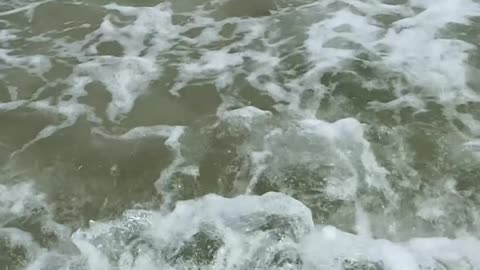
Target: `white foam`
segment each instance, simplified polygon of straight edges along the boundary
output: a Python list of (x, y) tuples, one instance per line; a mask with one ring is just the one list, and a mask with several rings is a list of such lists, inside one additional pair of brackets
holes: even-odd
[(480, 141), (478, 138), (477, 140), (473, 140), (464, 144), (465, 147), (478, 155), (479, 158), (480, 156)]
[(35, 211), (39, 209), (46, 208), (45, 195), (37, 193), (33, 187), (32, 183), (22, 183), (11, 186), (0, 185), (0, 216), (1, 218), (0, 225), (3, 226), (12, 220), (21, 217), (28, 217), (33, 215)]
[[(100, 265), (106, 269), (112, 269), (120, 262), (125, 269), (140, 269), (140, 264), (150, 268), (152, 265), (177, 268), (188, 267), (190, 262), (179, 257), (172, 262), (167, 258), (179, 256), (182, 251), (182, 245), (187, 245), (200, 232), (205, 233), (207, 237), (220, 240), (218, 247), (211, 246), (216, 254), (210, 263), (196, 266), (208, 269), (219, 266), (223, 269), (235, 269), (239, 266), (243, 269), (256, 262), (247, 259), (254, 257), (259, 252), (267, 256), (258, 259), (270, 261), (276, 250), (295, 246), (293, 240), (306, 234), (313, 226), (309, 210), (298, 201), (280, 194), (269, 193), (263, 196), (241, 196), (231, 199), (227, 199), (214, 195), (208, 195), (203, 198), (193, 201), (179, 202), (173, 212), (169, 214), (133, 212), (127, 213), (123, 221), (108, 223), (94, 224), (90, 229), (76, 232), (73, 236), (73, 240), (83, 255), (88, 258), (94, 268)], [(130, 253), (130, 244), (126, 241), (133, 236), (141, 239), (134, 238), (132, 244), (138, 241), (148, 240), (151, 244), (138, 254)], [(278, 218), (285, 223), (286, 228), (280, 227), (276, 229), (274, 223), (270, 223), (269, 218)], [(286, 233), (285, 238), (279, 242), (274, 239), (274, 232), (278, 229), (279, 234)], [(158, 251), (159, 249), (165, 252), (163, 260)], [(118, 261), (113, 258), (120, 257)]]
[[(469, 68), (466, 62), (469, 52), (477, 47), (473, 44), (469, 44), (461, 40), (440, 38), (440, 34), (450, 23), (470, 24), (469, 18), (480, 14), (480, 6), (474, 1), (465, 0), (436, 2), (419, 0), (409, 2), (405, 4), (389, 5), (376, 1), (349, 1), (348, 4), (353, 6), (365, 14), (354, 13), (345, 8), (328, 13), (326, 18), (310, 27), (309, 36), (305, 43), (311, 61), (316, 65), (309, 73), (318, 74), (327, 71), (336, 71), (348, 65), (361, 52), (368, 52), (381, 57), (381, 61), (373, 60), (366, 64), (391, 72), (397, 72), (405, 76), (410, 84), (422, 87), (422, 92), (414, 94), (421, 99), (436, 98), (441, 104), (462, 103), (468, 100), (478, 100), (479, 96), (468, 86), (468, 78)], [(394, 15), (403, 18), (394, 22), (391, 27), (384, 29), (372, 16), (386, 14)], [(341, 44), (335, 44), (334, 40), (348, 40), (362, 47), (358, 48), (352, 47), (340, 48)], [(422, 107), (421, 101), (403, 103), (404, 106)], [(389, 103), (389, 108), (399, 104), (401, 100)], [(420, 8), (424, 10), (415, 12), (413, 8)], [(403, 99), (404, 91), (397, 97)], [(331, 1), (327, 2), (322, 4), (325, 8)]]
[(10, 100), (12, 101), (16, 101), (18, 98), (18, 88), (16, 87), (9, 86), (7, 90), (8, 90), (10, 96)]
[[(467, 51), (474, 47), (462, 41), (434, 39), (438, 28), (429, 29), (424, 27), (403, 26), (402, 23), (398, 23), (398, 27), (408, 27), (398, 31), (391, 29), (383, 41), (388, 43), (392, 50), (390, 54), (384, 58), (385, 64), (389, 67), (406, 75), (409, 80), (417, 85), (433, 90), (424, 94), (429, 95), (437, 96), (440, 102), (450, 102), (455, 99), (460, 95), (475, 96), (468, 92), (465, 63), (467, 58)], [(408, 24), (413, 22), (406, 21), (403, 24)]]
[(76, 72), (81, 76), (87, 75), (90, 78), (103, 83), (112, 96), (112, 100), (107, 108), (107, 114), (110, 121), (117, 121), (132, 109), (135, 101), (139, 96), (143, 94), (148, 86), (149, 82), (159, 77), (160, 71), (156, 64), (150, 59), (138, 57), (127, 57), (119, 58), (106, 56), (104, 57), (98, 57), (94, 60), (78, 65)]
[[(105, 6), (108, 10), (116, 10), (127, 16), (136, 16), (135, 21), (123, 27), (115, 27), (112, 30), (112, 24), (108, 25), (107, 29), (103, 29), (103, 23), (99, 31), (102, 35), (102, 39), (107, 40), (114, 40), (120, 42), (126, 51), (126, 55), (132, 55), (139, 56), (145, 45), (144, 43), (151, 34), (153, 39), (149, 41), (152, 45), (152, 53), (147, 55), (154, 57), (161, 51), (170, 48), (172, 44), (170, 41), (178, 36), (178, 29), (172, 22), (172, 11), (169, 3), (162, 3), (152, 7), (136, 7), (122, 6), (115, 4), (109, 4)], [(108, 19), (103, 22), (107, 23)]]
[(39, 141), (47, 138), (51, 136), (60, 130), (70, 127), (75, 124), (78, 118), (82, 115), (86, 115), (88, 120), (95, 122), (99, 120), (91, 112), (90, 108), (85, 105), (77, 103), (70, 101), (65, 101), (59, 102), (56, 106), (49, 104), (49, 100), (39, 100), (41, 101), (32, 102), (28, 103), (28, 107), (41, 111), (48, 113), (59, 114), (65, 118), (63, 121), (56, 125), (52, 124), (45, 127), (36, 134), (35, 138), (34, 138), (26, 143), (19, 149), (15, 151), (11, 154), (11, 158), (29, 148), (32, 145)]
[(178, 95), (178, 91), (189, 82), (197, 78), (201, 78), (215, 76), (213, 75), (219, 76), (216, 83), (219, 87), (224, 88), (233, 82), (233, 75), (231, 69), (242, 64), (244, 62), (242, 53), (228, 53), (228, 48), (216, 51), (208, 51), (203, 54), (199, 60), (195, 61), (188, 61), (179, 65), (180, 77), (170, 91), (173, 95)]
[[(364, 139), (362, 125), (356, 120), (352, 118), (346, 118), (333, 123), (312, 119), (300, 120), (297, 127), (275, 135), (268, 135), (265, 148), (275, 157), (273, 161), (281, 168), (290, 163), (294, 164), (299, 163), (322, 165), (332, 167), (333, 171), (328, 180), (325, 190), (332, 198), (347, 199), (355, 199), (358, 186), (360, 181), (375, 189), (381, 190), (389, 195), (390, 199), (394, 200), (395, 196), (386, 178), (387, 171), (378, 164), (375, 157), (371, 151), (369, 143)], [(288, 145), (287, 149), (283, 148), (282, 144)]]
[(12, 67), (16, 67), (20, 68), (25, 69), (30, 72), (37, 75), (41, 75), (51, 69), (51, 64), (50, 59), (46, 56), (42, 55), (22, 56), (13, 55), (11, 50), (4, 49), (0, 49), (0, 59)]
[(15, 8), (7, 11), (0, 12), (0, 17), (13, 15), (16, 14), (20, 13), (24, 13), (31, 19), (32, 14), (34, 9), (41, 5), (46, 4), (44, 3), (52, 2), (52, 0), (42, 0), (44, 1), (39, 1), (20, 7)]
[(158, 192), (164, 196), (164, 204), (168, 207), (175, 199), (175, 193), (168, 187), (172, 180), (175, 181), (173, 176), (177, 173), (179, 173), (190, 176), (194, 178), (198, 177), (199, 173), (199, 169), (193, 164), (189, 164), (184, 156), (182, 152), (182, 147), (181, 140), (185, 133), (185, 128), (178, 128), (173, 130), (173, 131), (165, 142), (165, 145), (169, 150), (173, 156), (173, 160), (168, 167), (163, 170), (160, 175), (158, 180), (155, 182), (155, 186)]
[(40, 254), (42, 250), (40, 246), (35, 242), (31, 234), (16, 228), (4, 228), (0, 227), (0, 241), (4, 242), (7, 246), (3, 248), (13, 249), (17, 249), (22, 250), (23, 254), (19, 255), (24, 257), (22, 259), (29, 261), (34, 259)]
[[(306, 42), (306, 46), (311, 58), (315, 63), (315, 68), (317, 72), (323, 72), (326, 70), (338, 70), (345, 60), (352, 60), (358, 52), (355, 48), (349, 48), (343, 49), (332, 47), (329, 43), (335, 38), (343, 38), (356, 43), (366, 46), (370, 49), (368, 45), (375, 40), (381, 32), (380, 28), (370, 23), (366, 17), (357, 15), (345, 10), (341, 10), (332, 15), (331, 17), (311, 26), (309, 32), (309, 38)], [(338, 28), (348, 26), (348, 31), (338, 31)]]
[(268, 151), (263, 151), (261, 152), (252, 152), (250, 156), (251, 162), (252, 165), (253, 163), (253, 169), (251, 173), (250, 174), (249, 181), (248, 185), (246, 189), (246, 194), (250, 194), (254, 193), (253, 191), (254, 187), (258, 184), (259, 179), (262, 173), (268, 168), (268, 164), (267, 161), (269, 157), (271, 157), (272, 153)]
[(250, 130), (255, 122), (260, 122), (264, 121), (272, 116), (272, 112), (261, 110), (255, 107), (251, 106), (246, 106), (238, 109), (222, 112), (219, 115), (219, 119), (233, 126), (241, 126), (249, 130)]
[[(195, 200), (179, 202), (171, 213), (132, 210), (126, 212), (122, 218), (107, 222), (93, 222), (88, 229), (77, 230), (71, 238), (81, 253), (74, 256), (54, 253), (64, 258), (58, 261), (68, 265), (75, 261), (87, 261), (85, 269), (149, 269), (153, 268), (172, 269), (194, 268), (203, 269), (311, 269), (335, 269), (372, 267), (381, 269), (408, 270), (433, 269), (476, 269), (480, 264), (477, 254), (480, 249), (480, 240), (470, 237), (453, 239), (441, 238), (417, 238), (404, 242), (393, 242), (382, 239), (374, 239), (366, 235), (356, 235), (342, 231), (332, 226), (314, 226), (310, 210), (297, 200), (278, 193), (268, 193), (262, 196), (241, 196), (229, 199), (212, 194)], [(28, 269), (41, 269), (41, 263), (47, 263), (44, 256), (39, 256), (37, 261), (32, 264), (38, 267)]]
[(17, 38), (17, 36), (15, 34), (15, 33), (19, 32), (12, 29), (3, 29), (1, 30), (0, 31), (0, 42), (3, 43), (8, 43), (9, 41), (16, 40)]
[[(67, 82), (72, 86), (70, 92), (77, 98), (86, 94), (84, 87), (90, 82), (97, 81), (102, 83), (111, 94), (112, 100), (108, 105), (106, 113), (109, 120), (115, 122), (122, 120), (133, 107), (137, 98), (146, 93), (150, 83), (160, 77), (162, 71), (160, 55), (172, 46), (179, 33), (180, 29), (172, 23), (172, 13), (169, 4), (161, 4), (151, 7), (134, 7), (109, 4), (103, 7), (108, 12), (100, 26), (81, 41), (74, 41), (59, 39), (54, 40), (56, 45), (55, 50), (59, 56), (77, 58), (81, 63), (75, 66), (74, 70)], [(102, 43), (111, 41), (119, 43), (123, 52), (123, 56), (98, 56), (97, 46)], [(133, 20), (125, 25), (118, 25), (119, 19), (115, 11)]]
[(229, 54), (226, 50), (221, 50), (219, 51), (208, 51), (202, 56), (198, 62), (184, 64), (182, 68), (181, 67), (182, 74), (186, 73), (190, 76), (200, 73), (208, 73), (222, 71), (227, 68), (237, 66), (243, 63), (242, 55), (237, 53), (233, 54)]
[(410, 270), (435, 268), (447, 266), (459, 266), (462, 264), (467, 265), (471, 268), (446, 268), (449, 269), (475, 269), (478, 265), (478, 258), (473, 254), (474, 250), (478, 250), (480, 242), (476, 239), (471, 238), (457, 239), (433, 238), (413, 239), (405, 243), (395, 243), (384, 240), (376, 240), (346, 233), (332, 227), (319, 228), (313, 233), (304, 239), (302, 246), (305, 256), (308, 260), (308, 265), (315, 269), (325, 267), (329, 269), (337, 269), (341, 267), (345, 259), (354, 262), (374, 262), (383, 269), (406, 269)]
[(173, 135), (171, 134), (176, 134), (179, 130), (183, 130), (184, 127), (175, 126), (157, 125), (159, 126), (143, 127), (137, 127), (120, 136), (121, 139), (136, 139), (148, 137), (157, 137), (168, 138)]
[[(195, 51), (201, 54), (198, 59), (192, 59), (189, 57), (185, 57), (179, 67), (180, 74), (170, 91), (173, 95), (178, 95), (178, 91), (190, 82), (200, 79), (206, 79), (213, 80), (218, 90), (221, 91), (233, 86), (233, 78), (240, 73), (243, 66), (250, 60), (255, 62), (257, 67), (263, 70), (262, 73), (267, 73), (267, 70), (272, 70), (275, 64), (279, 62), (278, 58), (274, 57), (268, 52), (259, 51), (247, 48), (255, 39), (262, 38), (266, 31), (266, 25), (264, 20), (253, 18), (228, 18), (218, 22), (206, 16), (205, 11), (201, 10), (193, 13), (192, 22), (184, 26), (184, 31), (201, 27), (205, 27), (201, 34), (194, 38), (182, 37), (183, 41), (200, 48)], [(220, 28), (229, 24), (235, 24), (232, 37), (241, 37), (239, 40), (232, 41), (219, 35)], [(202, 49), (202, 47), (213, 42), (221, 42), (226, 44), (220, 49), (212, 49), (208, 50)], [(260, 86), (258, 90), (264, 90)]]
[(203, 30), (199, 36), (194, 39), (195, 43), (196, 43), (201, 46), (209, 44), (215, 41), (222, 40), (222, 38), (219, 34), (217, 29), (213, 28), (207, 28)]
[(15, 101), (8, 102), (2, 103), (0, 103), (0, 111), (8, 111), (16, 109), (23, 105), (27, 103), (27, 101), (23, 100), (17, 100)]
[[(0, 246), (6, 249), (5, 254), (2, 254), (2, 262), (6, 260), (11, 259), (10, 263), (20, 263), (21, 266), (25, 266), (39, 259), (48, 250), (38, 242), (38, 238), (48, 235), (48, 239), (55, 239), (59, 240), (58, 244), (67, 239), (71, 232), (68, 228), (53, 221), (53, 214), (50, 210), (46, 195), (36, 190), (34, 186), (31, 182), (22, 182), (12, 185), (6, 185), (0, 184)], [(40, 232), (35, 231), (37, 226), (41, 230)], [(7, 177), (6, 172), (2, 177)], [(13, 256), (18, 256), (18, 258), (12, 257)]]
[[(428, 238), (399, 242), (377, 239), (375, 225), (393, 230), (403, 222), (385, 212), (385, 225), (378, 225), (364, 205), (369, 192), (378, 191), (386, 198), (388, 211), (396, 208), (399, 197), (387, 179), (388, 172), (378, 163), (359, 120), (347, 118), (331, 123), (317, 119), (317, 112), (322, 96), (335, 86), (323, 87), (318, 80), (327, 72), (342, 72), (357, 75), (351, 66), (353, 61), (361, 60), (368, 68), (381, 69), (381, 75), (406, 78), (406, 83), (393, 84), (393, 90), (388, 83), (364, 82), (362, 76), (357, 76), (360, 85), (392, 91), (397, 98), (386, 103), (371, 102), (372, 109), (397, 111), (406, 107), (424, 109), (426, 102), (433, 100), (448, 107), (480, 99), (469, 83), (467, 58), (476, 45), (453, 39), (441, 38), (441, 31), (452, 23), (470, 24), (469, 17), (480, 15), (478, 2), (465, 0), (414, 0), (403, 3), (387, 4), (377, 0), (327, 0), (296, 8), (279, 10), (264, 18), (231, 18), (216, 21), (203, 6), (191, 13), (178, 14), (189, 19), (174, 26), (172, 7), (165, 3), (152, 7), (132, 7), (110, 4), (104, 7), (108, 14), (98, 28), (79, 42), (55, 40), (59, 58), (74, 57), (79, 63), (67, 80), (71, 87), (64, 92), (73, 96), (71, 100), (52, 105), (46, 100), (31, 102), (20, 100), (11, 92), (11, 102), (0, 104), (0, 110), (11, 110), (25, 105), (38, 111), (65, 116), (63, 123), (45, 127), (26, 147), (74, 124), (79, 117), (86, 114), (91, 123), (101, 123), (89, 107), (78, 103), (78, 98), (86, 95), (85, 86), (94, 81), (102, 82), (113, 97), (106, 111), (108, 119), (116, 124), (130, 112), (138, 98), (147, 93), (150, 83), (164, 76), (164, 67), (177, 68), (179, 75), (166, 86), (174, 94), (196, 80), (214, 83), (223, 101), (217, 113), (220, 122), (214, 124), (230, 131), (241, 131), (248, 135), (238, 148), (239, 155), (250, 157), (246, 192), (251, 194), (263, 176), (270, 173), (280, 186), (287, 176), (282, 169), (303, 164), (315, 173), (326, 167), (325, 179), (320, 174), (310, 181), (326, 181), (321, 190), (309, 190), (313, 195), (286, 189), (313, 208), (319, 206), (318, 198), (350, 203), (344, 208), (353, 207), (354, 235), (329, 226), (314, 227), (310, 210), (298, 201), (284, 195), (271, 193), (264, 196), (242, 196), (230, 200), (211, 194), (195, 201), (180, 202), (172, 212), (131, 211), (118, 221), (92, 222), (90, 228), (79, 230), (72, 237), (81, 255), (63, 255), (59, 249), (40, 256), (30, 269), (41, 269), (42, 264), (58, 256), (71, 260), (86, 260), (86, 269), (167, 269), (192, 268), (194, 264), (178, 255), (200, 230), (220, 246), (211, 260), (205, 263), (204, 269), (272, 269), (276, 268), (341, 269), (344, 263), (370, 263), (386, 269), (427, 269), (431, 268), (476, 269), (480, 264), (476, 255), (480, 249), (478, 238)], [(124, 140), (161, 137), (173, 155), (173, 161), (161, 174), (155, 185), (168, 206), (174, 206), (176, 189), (170, 187), (178, 173), (196, 180), (200, 175), (199, 165), (188, 159), (183, 151), (190, 146), (184, 139), (189, 127), (159, 126), (137, 127), (121, 135), (102, 134)], [(0, 185), (0, 217), (4, 220), (31, 215), (30, 205), (44, 205), (44, 197), (24, 187), (7, 188)], [(412, 202), (416, 209), (407, 209), (423, 221), (435, 222), (449, 216), (448, 203), (464, 206), (451, 198), (454, 189), (450, 188), (445, 194), (420, 195)], [(2, 49), (0, 57), (8, 66), (22, 68), (39, 76), (50, 70), (50, 57), (16, 55), (15, 50)], [(238, 108), (246, 103), (236, 96), (244, 89), (233, 84), (240, 77), (258, 92), (272, 97), (278, 110), (275, 114), (250, 106)], [(124, 56), (98, 56), (97, 45), (108, 41), (119, 42)], [(458, 118), (476, 134), (480, 134), (478, 122), (473, 116), (445, 110), (451, 119)], [(308, 89), (314, 89), (311, 106), (302, 107), (300, 95)], [(7, 44), (15, 38), (15, 31), (1, 30), (0, 37)], [(384, 25), (376, 15), (392, 15), (398, 18), (392, 25)], [(37, 6), (31, 5), (0, 13), (5, 16), (31, 10)], [(290, 222), (276, 221), (259, 229), (274, 214), (286, 218)], [(234, 29), (230, 39), (221, 36), (220, 32), (229, 23)], [(277, 254), (288, 258), (283, 266), (270, 265)], [(297, 54), (302, 62), (292, 68), (286, 59)], [(477, 153), (478, 139), (465, 143), (465, 148)], [(185, 37), (184, 32), (204, 28), (196, 38)], [(19, 231), (8, 231), (10, 235), (19, 234), (17, 240), (31, 241)], [(358, 59), (365, 52), (371, 59)], [(402, 151), (401, 160), (410, 158)], [(283, 111), (280, 103), (289, 103)], [(295, 78), (291, 80), (285, 76), (294, 74)], [(235, 104), (237, 110), (226, 109)], [(420, 178), (413, 173), (407, 177)], [(298, 257), (303, 266), (296, 265)], [(129, 18), (118, 18), (117, 13)]]

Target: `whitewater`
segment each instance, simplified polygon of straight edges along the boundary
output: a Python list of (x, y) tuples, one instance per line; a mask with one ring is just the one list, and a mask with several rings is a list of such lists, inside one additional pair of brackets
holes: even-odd
[(480, 270), (480, 33), (480, 2), (476, 0), (73, 0), (10, 0), (0, 2), (0, 270), (27, 269), (116, 270), (185, 269), (414, 270)]

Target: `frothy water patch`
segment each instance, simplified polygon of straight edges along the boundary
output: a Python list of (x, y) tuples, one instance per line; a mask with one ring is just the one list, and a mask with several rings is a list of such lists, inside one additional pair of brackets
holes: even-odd
[(158, 76), (160, 72), (154, 64), (143, 58), (138, 58), (134, 57), (129, 59), (127, 58), (117, 59), (109, 57), (104, 57), (77, 66), (79, 76), (87, 76), (89, 80), (93, 80), (101, 82), (105, 85), (112, 95), (112, 100), (107, 107), (106, 112), (108, 119), (112, 121), (118, 121), (117, 118), (129, 112), (133, 107), (135, 99), (140, 96), (146, 87), (147, 83)]
[[(106, 120), (118, 121), (126, 117), (139, 97), (153, 90), (151, 84), (156, 81), (165, 82), (171, 93), (178, 95), (180, 90), (191, 84), (212, 84), (222, 94), (223, 106), (245, 104), (235, 96), (244, 89), (234, 87), (242, 78), (257, 91), (272, 98), (280, 110), (286, 102), (291, 113), (314, 113), (321, 100), (335, 92), (335, 84), (330, 85), (318, 80), (334, 73), (348, 73), (367, 91), (380, 88), (391, 95), (388, 101), (370, 100), (366, 104), (377, 110), (396, 110), (410, 106), (417, 110), (425, 110), (426, 103), (433, 100), (449, 108), (472, 101), (478, 102), (478, 94), (469, 87), (467, 58), (469, 52), (475, 49), (474, 45), (460, 40), (441, 38), (441, 31), (451, 24), (469, 24), (469, 18), (478, 14), (478, 5), (473, 2), (448, 1), (439, 5), (421, 1), (404, 4), (389, 4), (376, 1), (368, 2), (354, 1), (347, 3), (340, 1), (313, 2), (303, 6), (300, 0), (294, 8), (272, 1), (268, 10), (279, 10), (266, 17), (229, 17), (215, 20), (215, 11), (230, 8), (214, 2), (199, 4), (196, 10), (185, 13), (175, 13), (183, 6), (164, 3), (150, 7), (132, 7), (109, 4), (102, 7), (106, 15), (99, 24), (89, 26), (93, 31), (80, 40), (55, 37), (56, 32), (18, 38), (33, 43), (45, 43), (54, 45), (48, 50), (38, 50), (38, 54), (18, 57), (15, 52), (4, 50), (3, 58), (10, 68), (19, 67), (46, 80), (43, 74), (52, 69), (52, 61), (71, 62), (71, 57), (81, 64), (69, 63), (75, 69), (66, 81), (75, 88), (79, 80), (102, 83), (112, 97), (106, 108)], [(478, 123), (464, 120), (464, 116), (450, 110), (449, 115), (470, 127)], [(306, 109), (301, 97), (307, 90), (315, 93)], [(102, 46), (114, 51), (119, 47), (119, 52), (109, 56), (102, 55)], [(18, 29), (12, 28), (4, 40), (11, 40)], [(295, 24), (293, 33), (286, 27), (289, 22)], [(300, 15), (304, 20), (293, 20)]]
[[(171, 213), (166, 213), (142, 210), (129, 210), (119, 219), (107, 222), (91, 221), (89, 227), (75, 232), (70, 239), (61, 237), (57, 245), (65, 247), (58, 250), (48, 249), (34, 240), (29, 233), (15, 229), (1, 228), (3, 250), (8, 250), (1, 256), (17, 256), (12, 262), (29, 269), (149, 269), (161, 267), (168, 269), (284, 269), (475, 269), (480, 263), (476, 255), (480, 245), (478, 239), (464, 237), (455, 239), (439, 238), (425, 238), (411, 239), (405, 242), (395, 242), (356, 235), (341, 231), (333, 226), (314, 226), (310, 210), (297, 200), (279, 193), (267, 193), (261, 196), (245, 195), (228, 199), (213, 194), (190, 201), (179, 202)], [(25, 193), (27, 186), (16, 186), (8, 188), (11, 194)], [(14, 212), (18, 212), (18, 206), (28, 210), (27, 202), (19, 202), (8, 207)], [(43, 204), (38, 200), (36, 207)], [(59, 229), (54, 227), (57, 234)]]
[[(120, 2), (115, 4), (108, 1), (37, 2), (18, 0), (0, 4), (0, 118), (0, 161), (7, 171), (36, 180), (34, 185), (7, 176), (0, 181), (0, 250), (0, 267), (11, 269), (448, 269), (479, 269), (480, 198), (478, 194), (480, 117), (477, 38), (480, 7), (477, 1), (461, 0), (429, 1), (332, 0), (260, 1), (220, 0)], [(83, 224), (90, 216), (98, 220)]]

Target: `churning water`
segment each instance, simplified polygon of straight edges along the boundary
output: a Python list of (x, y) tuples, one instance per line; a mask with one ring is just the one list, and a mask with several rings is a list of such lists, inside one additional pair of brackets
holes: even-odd
[(480, 269), (480, 48), (480, 1), (474, 0), (48, 0), (2, 0), (0, 10), (0, 270), (25, 269), (125, 270), (130, 269), (286, 269), (443, 270)]

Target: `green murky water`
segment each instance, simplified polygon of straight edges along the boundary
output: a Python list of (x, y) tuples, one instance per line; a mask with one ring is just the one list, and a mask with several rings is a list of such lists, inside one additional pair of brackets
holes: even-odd
[(476, 255), (480, 249), (480, 85), (479, 79), (480, 3), (474, 0), (446, 0), (440, 3), (426, 0), (324, 0), (239, 0), (115, 1), (104, 0), (48, 1), (11, 0), (0, 5), (0, 269), (477, 269), (480, 265)]

